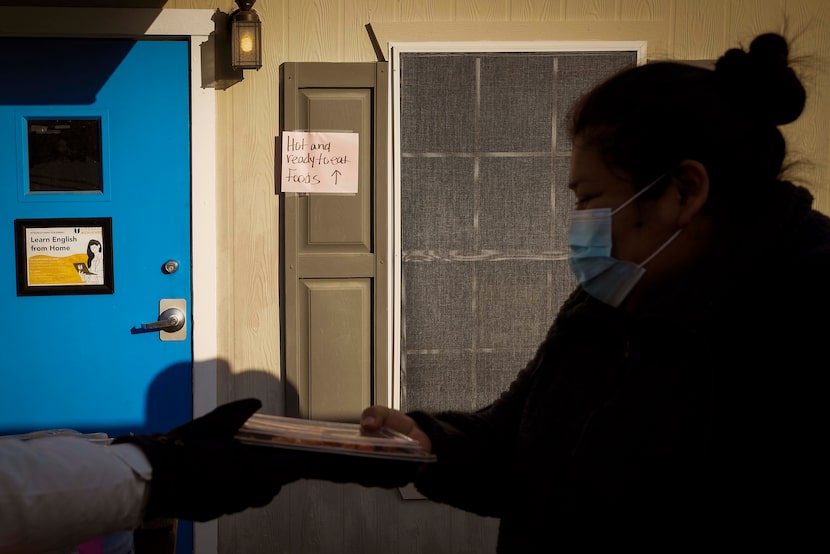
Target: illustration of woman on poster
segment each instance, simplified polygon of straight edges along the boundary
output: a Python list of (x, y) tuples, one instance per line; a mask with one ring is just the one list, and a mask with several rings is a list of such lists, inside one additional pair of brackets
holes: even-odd
[(83, 280), (89, 284), (103, 284), (103, 264), (102, 245), (100, 241), (93, 239), (89, 241), (87, 248), (87, 271), (79, 273)]

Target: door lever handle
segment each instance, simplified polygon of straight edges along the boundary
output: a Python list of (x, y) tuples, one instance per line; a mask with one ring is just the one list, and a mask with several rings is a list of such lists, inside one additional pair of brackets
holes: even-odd
[(141, 328), (147, 330), (156, 330), (156, 329), (170, 333), (176, 332), (184, 327), (185, 321), (184, 313), (179, 308), (168, 308), (162, 312), (156, 322), (141, 324)]

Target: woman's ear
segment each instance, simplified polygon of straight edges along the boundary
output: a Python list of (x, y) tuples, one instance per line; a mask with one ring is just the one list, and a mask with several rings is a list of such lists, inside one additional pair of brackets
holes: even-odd
[(678, 164), (671, 173), (671, 181), (669, 187), (673, 194), (677, 194), (677, 223), (680, 228), (686, 227), (689, 223), (702, 209), (708, 199), (709, 191), (709, 178), (707, 170), (703, 164), (695, 160), (684, 160)]

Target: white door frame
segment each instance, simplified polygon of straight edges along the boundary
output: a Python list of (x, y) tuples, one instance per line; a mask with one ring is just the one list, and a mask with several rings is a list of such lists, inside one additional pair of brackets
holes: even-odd
[[(38, 37), (139, 38), (150, 36), (190, 37), (191, 166), (192, 280), (191, 314), (194, 321), (198, 318), (198, 325), (192, 325), (193, 371), (193, 416), (203, 415), (217, 405), (217, 262), (215, 221), (216, 213), (216, 117), (214, 89), (202, 88), (201, 44), (207, 41), (214, 28), (213, 17), (216, 11), (209, 9), (132, 9), (110, 8), (50, 8), (0, 7), (0, 37)], [(212, 554), (218, 551), (218, 527), (215, 521), (194, 525), (194, 549), (197, 554)]]

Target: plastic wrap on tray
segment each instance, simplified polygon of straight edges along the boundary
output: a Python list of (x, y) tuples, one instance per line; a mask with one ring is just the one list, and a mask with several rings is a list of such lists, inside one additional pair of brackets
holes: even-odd
[(261, 414), (255, 414), (243, 425), (236, 437), (244, 443), (277, 447), (301, 449), (333, 453), (430, 462), (435, 460), (435, 456), (424, 451), (419, 442), (405, 435), (387, 428), (382, 428), (376, 432), (366, 432), (359, 424), (313, 420)]

